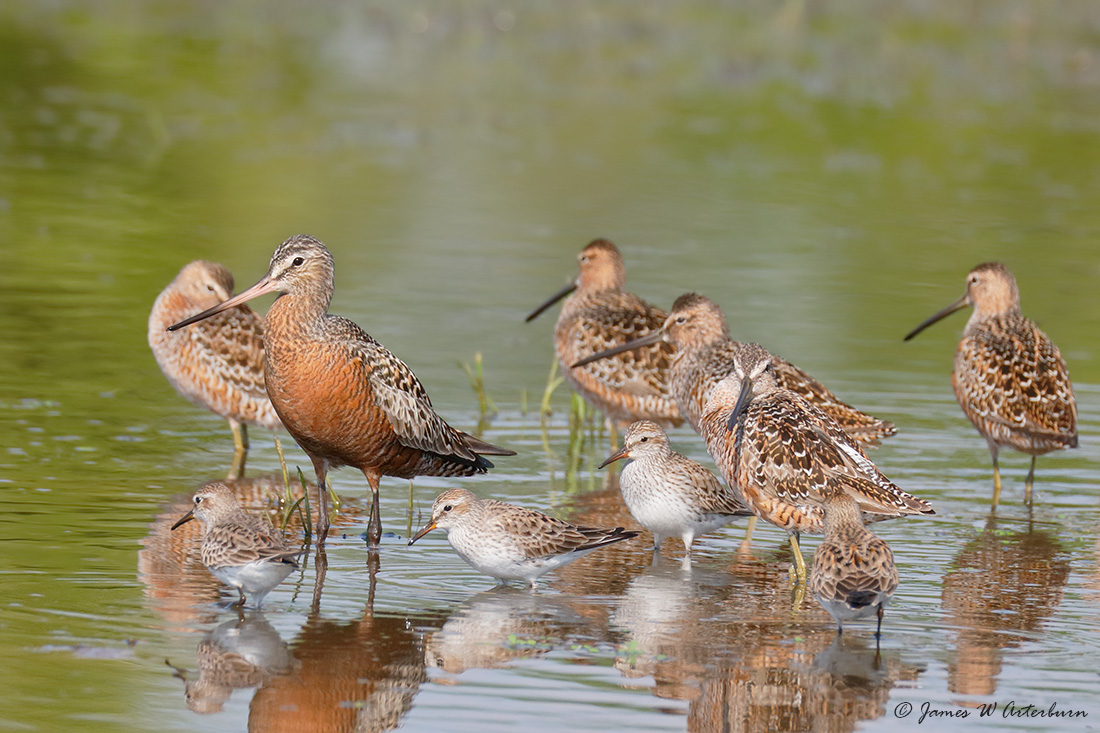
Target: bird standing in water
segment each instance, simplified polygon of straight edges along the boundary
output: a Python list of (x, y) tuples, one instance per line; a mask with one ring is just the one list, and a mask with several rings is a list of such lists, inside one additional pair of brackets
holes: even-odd
[(233, 298), (170, 327), (173, 331), (272, 291), (280, 293), (268, 312), (264, 335), (266, 382), (271, 401), (285, 426), (312, 461), (318, 481), (319, 505), (316, 542), (322, 547), (329, 527), (326, 478), (329, 471), (347, 465), (361, 470), (372, 489), (373, 501), (368, 534), (369, 547), (377, 549), (381, 536), (379, 484), (382, 475), (411, 479), (417, 475), (466, 476), (486, 472), (493, 465), (482, 455), (516, 455), (511, 451), (488, 443), (449, 426), (434, 410), (426, 391), (409, 367), (350, 320), (327, 313), (334, 291), (334, 264), (332, 255), (321, 242), (303, 234), (286, 239), (274, 252), (266, 275), (252, 287)]
[(182, 396), (226, 419), (233, 433), (235, 452), (228, 479), (243, 477), (248, 448), (247, 423), (278, 431), (282, 425), (268, 397), (264, 380), (263, 319), (245, 304), (229, 309), (185, 332), (170, 332), (165, 329), (187, 316), (225, 301), (232, 296), (234, 280), (228, 269), (217, 263), (197, 259), (184, 267), (155, 300), (148, 322), (148, 342), (165, 377)]
[(805, 583), (806, 570), (798, 539), (802, 532), (821, 533), (824, 528), (824, 498), (841, 486), (856, 499), (865, 522), (916, 514), (934, 514), (929, 504), (898, 488), (870, 461), (860, 447), (829, 416), (797, 394), (777, 387), (773, 356), (757, 344), (742, 344), (734, 354), (734, 372), (714, 388), (700, 427), (710, 453), (729, 485), (736, 485), (757, 516), (789, 532), (797, 579)]
[(582, 367), (574, 367), (575, 363), (589, 356), (638, 338), (660, 328), (667, 314), (625, 290), (625, 269), (621, 254), (615, 245), (606, 239), (595, 239), (578, 254), (579, 274), (576, 279), (528, 315), (528, 323), (557, 301), (567, 296), (555, 326), (554, 344), (564, 377), (583, 398), (606, 415), (613, 432), (639, 419), (650, 419), (665, 427), (678, 426), (683, 420), (669, 391), (668, 374), (673, 349), (665, 344), (656, 344), (619, 357)]
[(898, 583), (898, 573), (889, 545), (864, 527), (859, 505), (842, 487), (835, 487), (824, 494), (824, 539), (815, 552), (808, 590), (833, 617), (837, 624), (838, 635), (842, 633), (844, 621), (877, 616), (876, 638), (880, 637), (885, 606), (894, 593)]
[(1021, 314), (1019, 289), (1013, 275), (1002, 263), (982, 263), (968, 273), (966, 292), (953, 303), (922, 322), (904, 338), (908, 341), (930, 325), (967, 306), (974, 308), (955, 353), (952, 380), (955, 395), (964, 413), (986, 440), (992, 457), (994, 473), (993, 510), (998, 506), (1002, 485), (998, 462), (999, 448), (1009, 447), (1031, 455), (1031, 463), (1025, 486), (1025, 503), (1031, 505), (1036, 457), (1050, 452), (1078, 446), (1076, 403), (1066, 365), (1056, 345), (1031, 321)]

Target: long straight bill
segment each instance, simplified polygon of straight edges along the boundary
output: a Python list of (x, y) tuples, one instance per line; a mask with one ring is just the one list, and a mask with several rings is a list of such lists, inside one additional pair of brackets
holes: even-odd
[(583, 366), (598, 360), (606, 358), (647, 346), (661, 342), (663, 339), (663, 330), (656, 330), (646, 335), (618, 346), (602, 351), (579, 360), (570, 366), (573, 368)]
[(533, 311), (526, 317), (525, 322), (530, 322), (544, 311), (555, 303), (571, 293), (578, 287), (575, 282), (569, 284)]
[(740, 391), (736, 402), (727, 424), (727, 428), (731, 432), (735, 431), (741, 414), (752, 399), (753, 393), (752, 382), (746, 378), (742, 382)]
[(905, 336), (904, 340), (907, 341), (914, 337), (926, 328), (953, 313), (969, 305), (968, 294), (964, 295), (942, 310), (936, 313), (921, 323)]
[(259, 296), (277, 290), (277, 283), (266, 276), (256, 284), (237, 295), (204, 311), (168, 327), (167, 331), (174, 331), (244, 303)]

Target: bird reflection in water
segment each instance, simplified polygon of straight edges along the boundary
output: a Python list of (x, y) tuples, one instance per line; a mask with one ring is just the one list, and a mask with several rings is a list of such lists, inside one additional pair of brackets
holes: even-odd
[(948, 689), (955, 694), (986, 696), (995, 693), (1005, 650), (1018, 647), (1033, 637), (1060, 604), (1070, 573), (1069, 553), (1056, 538), (1057, 528), (1045, 529), (1029, 521), (1025, 530), (998, 529), (997, 519), (991, 516), (982, 532), (966, 545), (953, 564), (954, 569), (943, 577), (942, 596), (946, 627), (958, 629), (955, 658), (949, 665)]
[(207, 633), (200, 642), (196, 652), (198, 667), (198, 676), (177, 669), (177, 674), (185, 683), (185, 698), (189, 709), (200, 714), (219, 713), (235, 689), (261, 687), (275, 678), (294, 673), (299, 665), (286, 644), (260, 611), (246, 613), (241, 612), (238, 618), (224, 622)]

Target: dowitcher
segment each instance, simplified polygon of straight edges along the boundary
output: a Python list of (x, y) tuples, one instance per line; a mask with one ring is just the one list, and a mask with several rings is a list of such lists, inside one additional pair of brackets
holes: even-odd
[(601, 469), (613, 462), (625, 458), (631, 459), (620, 475), (620, 489), (625, 503), (636, 520), (654, 535), (655, 550), (659, 551), (663, 539), (672, 536), (681, 537), (689, 554), (696, 536), (723, 527), (738, 516), (753, 516), (737, 489), (729, 489), (709, 470), (695, 461), (673, 450), (665, 431), (653, 421), (637, 421), (629, 427), (624, 437), (624, 446), (599, 465)]
[(281, 429), (282, 425), (268, 397), (264, 381), (263, 318), (244, 305), (230, 309), (185, 332), (168, 332), (168, 326), (186, 317), (227, 300), (232, 296), (234, 281), (231, 273), (219, 263), (197, 260), (183, 267), (177, 276), (156, 298), (149, 318), (148, 341), (158, 364), (167, 379), (182, 396), (226, 419), (233, 433), (235, 452), (229, 479), (242, 476), (248, 448), (247, 423), (271, 430)]
[(1019, 289), (1012, 273), (1002, 263), (982, 263), (968, 273), (966, 292), (952, 304), (922, 322), (904, 338), (908, 341), (930, 325), (967, 306), (974, 307), (955, 353), (952, 381), (956, 397), (964, 413), (986, 440), (992, 457), (994, 473), (993, 509), (998, 506), (1001, 489), (998, 455), (1001, 447), (1008, 447), (1031, 455), (1031, 463), (1025, 486), (1025, 502), (1030, 505), (1037, 455), (1078, 446), (1076, 404), (1066, 364), (1055, 344), (1031, 321), (1021, 314)]
[(808, 589), (836, 621), (838, 634), (843, 632), (843, 622), (877, 615), (876, 637), (880, 637), (884, 609), (898, 585), (898, 573), (889, 544), (865, 528), (859, 504), (841, 485), (832, 488), (824, 497), (824, 539), (815, 551)]
[(173, 530), (193, 519), (198, 519), (203, 526), (201, 557), (203, 564), (222, 582), (237, 589), (240, 596), (239, 605), (244, 605), (247, 594), (251, 596), (254, 606), (259, 608), (268, 593), (298, 567), (296, 558), (302, 551), (288, 548), (279, 532), (265, 519), (248, 514), (240, 506), (235, 495), (223, 482), (211, 482), (194, 493), (194, 507), (172, 526)]
[(565, 378), (588, 402), (603, 412), (615, 430), (639, 419), (651, 419), (665, 426), (679, 425), (682, 420), (669, 391), (668, 374), (672, 353), (670, 345), (656, 343), (618, 357), (574, 368), (574, 364), (584, 358), (641, 337), (660, 328), (666, 317), (664, 312), (625, 290), (625, 269), (621, 254), (614, 244), (605, 239), (595, 239), (578, 254), (579, 276), (527, 316), (528, 323), (557, 301), (567, 296), (556, 323), (554, 336), (555, 350)]
[[(733, 372), (734, 353), (742, 345), (731, 338), (726, 318), (719, 306), (709, 298), (695, 293), (687, 293), (678, 298), (663, 324), (649, 333), (619, 346), (590, 356), (577, 362), (574, 366), (584, 366), (611, 356), (660, 343), (668, 344), (675, 349), (669, 373), (670, 389), (681, 415), (698, 431), (708, 399), (718, 382)], [(897, 432), (893, 424), (866, 414), (846, 404), (827, 388), (800, 368), (779, 357), (773, 356), (774, 376), (780, 387), (798, 394), (833, 418), (852, 438), (862, 443), (872, 444)]]
[(419, 475), (455, 477), (484, 473), (493, 466), (483, 455), (516, 455), (513, 451), (500, 448), (451, 427), (435, 412), (426, 391), (409, 367), (350, 320), (327, 313), (334, 289), (334, 263), (330, 251), (319, 241), (304, 234), (288, 238), (274, 251), (267, 274), (252, 287), (233, 298), (170, 327), (178, 329), (269, 292), (280, 293), (268, 312), (264, 337), (267, 390), (284, 425), (312, 461), (317, 476), (319, 500), (317, 543), (323, 546), (329, 526), (326, 477), (330, 470), (352, 465), (364, 474), (374, 495), (367, 539), (374, 549), (381, 539), (379, 484), (382, 475), (411, 479)]
[(431, 520), (409, 540), (409, 546), (434, 529), (443, 529), (451, 546), (469, 564), (480, 572), (504, 582), (511, 580), (523, 581), (533, 588), (538, 577), (550, 571), (563, 566), (596, 549), (637, 536), (637, 532), (625, 530), (621, 527), (609, 530), (578, 526), (527, 508), (493, 500), (482, 500), (467, 489), (451, 489), (440, 494), (434, 502)]
[(798, 543), (799, 533), (822, 533), (824, 495), (840, 484), (855, 497), (866, 522), (914, 514), (934, 514), (928, 503), (898, 488), (869, 460), (861, 448), (831, 417), (796, 393), (777, 387), (773, 355), (755, 343), (742, 344), (734, 353), (734, 372), (717, 384), (710, 396), (701, 426), (708, 449), (729, 485), (736, 485), (757, 516), (787, 531), (794, 554), (796, 574), (800, 581), (806, 581), (805, 566)]

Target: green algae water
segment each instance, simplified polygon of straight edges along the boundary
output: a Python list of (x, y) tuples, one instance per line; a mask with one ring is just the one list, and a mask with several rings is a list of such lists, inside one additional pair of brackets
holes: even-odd
[[(1094, 662), (1100, 648), (1100, 472), (1096, 464), (1100, 403), (1100, 208), (1100, 9), (1089, 3), (613, 3), (393, 2), (353, 4), (14, 1), (0, 7), (0, 253), (0, 729), (20, 730), (640, 730), (892, 730), (925, 726), (1082, 730), (1100, 720)], [(902, 575), (877, 654), (869, 625), (855, 624), (838, 640), (829, 615), (791, 586), (784, 534), (762, 526), (745, 554), (738, 523), (699, 542), (689, 571), (675, 542), (655, 565), (643, 538), (604, 550), (546, 577), (536, 593), (496, 588), (455, 556), (440, 532), (404, 546), (440, 491), (456, 485), (589, 524), (632, 526), (611, 474), (594, 469), (611, 451), (596, 419), (571, 432), (569, 392), (559, 387), (541, 418), (556, 308), (529, 325), (523, 316), (576, 274), (575, 254), (593, 237), (610, 237), (625, 254), (628, 289), (665, 308), (684, 291), (703, 292), (724, 307), (735, 339), (758, 341), (812, 373), (845, 399), (900, 428), (871, 458), (902, 487), (934, 503), (936, 516), (875, 526), (893, 548)], [(178, 397), (159, 372), (144, 338), (154, 296), (193, 258), (217, 259), (236, 273), (238, 291), (260, 278), (277, 243), (297, 232), (319, 237), (336, 256), (335, 312), (353, 319), (412, 367), (449, 423), (472, 431), (483, 417), (463, 366), (482, 356), (484, 386), (499, 412), (483, 422), (485, 439), (520, 452), (482, 478), (416, 480), (382, 482), (383, 547), (375, 563), (365, 553), (367, 483), (348, 469), (332, 476), (344, 501), (322, 575), (312, 559), (267, 598), (263, 613), (239, 613), (193, 554), (197, 535), (168, 533), (199, 484), (225, 476), (234, 450), (225, 422)], [(1077, 390), (1081, 448), (1039, 458), (1034, 510), (1021, 506), (1028, 457), (1002, 452), (1003, 507), (990, 517), (991, 467), (986, 446), (955, 405), (948, 376), (964, 313), (903, 344), (904, 333), (962, 293), (967, 270), (981, 261), (1003, 260), (1018, 276), (1024, 310), (1061, 347)], [(248, 478), (234, 486), (254, 512), (273, 506), (284, 485), (272, 435), (254, 428)], [(684, 427), (670, 434), (676, 449), (709, 464), (701, 439)], [(288, 462), (311, 476), (308, 459), (284, 436)]]

